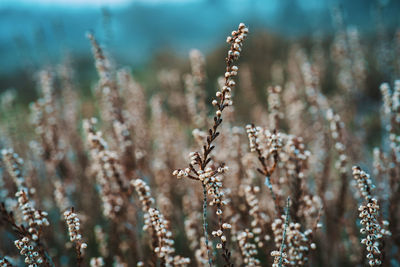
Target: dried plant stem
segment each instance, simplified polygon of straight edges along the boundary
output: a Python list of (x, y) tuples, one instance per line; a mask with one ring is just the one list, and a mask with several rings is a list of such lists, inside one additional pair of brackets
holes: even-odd
[(123, 101), (120, 95), (117, 81), (115, 80), (115, 76), (110, 63), (103, 50), (92, 33), (88, 33), (87, 36), (91, 43), (97, 71), (99, 75), (99, 87), (100, 87), (103, 100), (106, 104), (104, 112), (108, 112), (108, 116), (104, 116), (111, 122), (114, 137), (118, 144), (118, 148), (121, 155), (120, 159), (123, 164), (124, 172), (127, 177), (130, 177), (136, 168), (136, 162), (134, 156), (135, 146), (131, 139), (131, 134), (127, 126), (122, 108), (123, 104)]
[(268, 188), (270, 192), (271, 196), (272, 197), (274, 202), (275, 210), (280, 217), (280, 213), (279, 202), (273, 190), (272, 184), (271, 183), (270, 176), (266, 176), (265, 179), (265, 184)]
[(207, 190), (205, 185), (203, 184), (202, 183), (203, 187), (203, 225), (204, 235), (207, 252), (208, 262), (210, 267), (212, 266), (212, 259), (210, 253), (208, 236), (208, 232), (207, 213)]
[(285, 218), (284, 231), (283, 229), (282, 242), (280, 248), (280, 252), (279, 265), (277, 266), (282, 267), (283, 263), (283, 251), (285, 246), (285, 242), (287, 229), (289, 222), (289, 211), (290, 201), (290, 197), (288, 197), (286, 203)]
[[(264, 147), (260, 144), (260, 136), (264, 135), (263, 131), (261, 127), (257, 127), (253, 124), (246, 125), (246, 132), (247, 132), (250, 144), (250, 152), (257, 152), (257, 157), (263, 168), (257, 168), (257, 171), (265, 177), (265, 184), (269, 189), (275, 205), (275, 211), (279, 218), (281, 215), (281, 211), (279, 207), (279, 199), (275, 193), (271, 181), (271, 177), (275, 170), (277, 166), (279, 156), (278, 155), (278, 151), (281, 146), (279, 135), (275, 128), (272, 133), (268, 131), (268, 138), (271, 142), (269, 149)], [(268, 160), (272, 158), (273, 162), (271, 167), (268, 166)], [(268, 151), (265, 150), (268, 149)]]
[[(267, 156), (269, 157), (271, 155), (273, 159), (273, 165), (269, 168), (268, 168), (266, 160), (267, 160), (262, 154), (262, 153), (261, 149), (257, 146), (256, 145), (255, 150), (258, 156), (258, 159), (262, 166), (262, 169), (257, 169), (261, 174), (265, 176), (265, 184), (269, 189), (272, 197), (274, 201), (275, 209), (276, 212), (279, 218), (281, 215), (281, 211), (279, 207), (279, 199), (276, 195), (273, 189), (273, 187), (271, 181), (271, 176), (274, 172), (276, 168), (278, 161), (278, 155), (277, 151), (275, 151), (271, 154)], [(256, 128), (254, 124), (252, 124), (252, 128)], [(274, 135), (276, 132), (276, 130), (274, 130)]]
[[(233, 31), (231, 36), (227, 37), (227, 41), (230, 45), (230, 49), (226, 58), (226, 67), (224, 84), (221, 89), (216, 94), (217, 99), (212, 100), (212, 105), (218, 108), (215, 113), (213, 126), (208, 130), (208, 134), (206, 139), (206, 143), (203, 147), (202, 155), (198, 152), (191, 153), (191, 162), (189, 168), (176, 170), (172, 173), (179, 178), (186, 177), (192, 179), (201, 181), (205, 192), (213, 196), (212, 204), (215, 204), (216, 209), (216, 213), (218, 217), (218, 231), (213, 231), (213, 236), (218, 236), (222, 242), (217, 244), (217, 248), (223, 250), (223, 257), (225, 261), (225, 266), (233, 266), (230, 260), (231, 253), (227, 247), (227, 238), (225, 234), (226, 229), (230, 229), (230, 225), (224, 224), (222, 220), (223, 207), (227, 202), (223, 200), (221, 190), (222, 185), (221, 178), (217, 176), (224, 173), (227, 169), (223, 163), (218, 168), (218, 170), (213, 170), (208, 166), (211, 161), (211, 153), (214, 148), (213, 142), (219, 135), (218, 128), (222, 122), (222, 113), (225, 108), (232, 105), (232, 90), (236, 84), (233, 78), (237, 75), (238, 67), (232, 63), (239, 58), (243, 40), (247, 37), (248, 30), (244, 24), (240, 23), (237, 31)], [(203, 206), (203, 214), (207, 205), (207, 198), (205, 198), (205, 202)], [(207, 243), (207, 236), (206, 227), (204, 227), (205, 231), (205, 239)], [(194, 168), (198, 165), (198, 171)], [(208, 251), (208, 244), (206, 244), (207, 248)]]

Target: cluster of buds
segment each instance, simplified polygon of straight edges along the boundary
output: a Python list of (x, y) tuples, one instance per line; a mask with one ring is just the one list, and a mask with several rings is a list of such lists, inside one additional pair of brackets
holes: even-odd
[(305, 150), (305, 146), (303, 142), (304, 141), (302, 137), (297, 137), (293, 135), (289, 135), (285, 136), (285, 146), (283, 150), (288, 158), (293, 158), (293, 160), (297, 160), (304, 161), (310, 156), (310, 151)]
[(302, 196), (301, 201), (301, 209), (298, 210), (297, 215), (305, 219), (307, 223), (307, 225), (310, 225), (314, 219), (318, 217), (320, 214), (323, 204), (321, 198), (319, 197), (320, 196), (307, 194)]
[(373, 150), (373, 168), (374, 166), (373, 174), (377, 177), (381, 174), (387, 172), (387, 168), (386, 163), (388, 159), (387, 160), (387, 156), (380, 148), (376, 147)]
[(25, 190), (27, 190), (26, 182), (22, 172), (23, 159), (19, 157), (17, 153), (15, 153), (11, 148), (9, 149), (3, 149), (1, 152), (4, 161), (7, 169), (11, 176), (14, 181), (14, 182), (18, 189)]
[(95, 65), (98, 73), (100, 77), (100, 82), (102, 85), (106, 85), (110, 83), (112, 78), (111, 76), (111, 72), (110, 71), (111, 65), (109, 61), (105, 56), (102, 49), (98, 43), (97, 42), (94, 35), (91, 33), (87, 33), (87, 37), (90, 41), (92, 45), (92, 51), (95, 58)]
[(302, 116), (306, 109), (306, 103), (301, 99), (299, 90), (297, 90), (295, 83), (291, 82), (286, 83), (286, 84), (282, 94), (282, 98), (285, 108), (285, 117), (287, 121), (290, 126), (291, 132), (296, 135), (300, 135), (304, 133), (303, 128), (304, 130), (304, 121), (302, 120)]
[(173, 256), (175, 250), (173, 247), (174, 242), (172, 238), (172, 234), (168, 227), (169, 223), (167, 219), (165, 219), (163, 215), (160, 211), (156, 209), (151, 207), (155, 200), (151, 196), (150, 188), (142, 179), (136, 179), (130, 183), (135, 189), (138, 194), (142, 205), (142, 209), (144, 213), (144, 224), (143, 230), (148, 231), (152, 235), (154, 244), (154, 251), (157, 255), (165, 264), (165, 266), (185, 266), (190, 263), (190, 260), (177, 255)]
[(252, 125), (248, 124), (247, 126), (246, 124), (246, 132), (248, 136), (250, 149), (251, 152), (255, 152), (258, 147), (257, 137), (260, 133), (262, 130), (262, 128), (260, 127), (255, 127)]
[(43, 259), (40, 255), (37, 248), (34, 244), (34, 242), (28, 237), (26, 236), (21, 239), (15, 241), (14, 243), (17, 248), (20, 252), (21, 255), (25, 256), (25, 258), (24, 262), (30, 267), (35, 267), (39, 266), (43, 263)]
[(290, 217), (289, 216), (290, 199), (288, 196), (287, 200), (285, 213), (286, 214), (281, 216), (282, 219), (275, 219), (271, 226), (274, 236), (274, 240), (277, 247), (279, 247), (279, 251), (272, 251), (270, 255), (274, 257), (273, 267), (278, 267), (284, 266), (287, 262), (287, 256), (285, 252), (285, 242), (287, 229)]
[(130, 138), (130, 133), (128, 127), (129, 126), (125, 123), (120, 122), (115, 120), (114, 122), (113, 120), (113, 128), (115, 132), (116, 136), (118, 140), (118, 148), (119, 148), (121, 152), (126, 153), (132, 147), (133, 143), (131, 139)]
[(179, 256), (173, 256), (175, 249), (173, 248), (174, 242), (171, 238), (172, 234), (168, 228), (168, 221), (164, 219), (163, 215), (156, 209), (150, 207), (149, 212), (151, 223), (156, 232), (158, 239), (158, 246), (154, 247), (154, 251), (163, 262), (167, 266), (174, 266), (178, 265), (179, 266), (186, 265), (190, 264), (190, 259), (186, 258), (183, 258)]
[(199, 50), (193, 50), (190, 51), (191, 74), (187, 74), (184, 78), (186, 91), (186, 105), (193, 122), (196, 127), (202, 127), (205, 125), (207, 116), (206, 114), (205, 97), (205, 93), (204, 84), (206, 76), (204, 63), (205, 63), (204, 57)]
[(66, 195), (65, 189), (61, 180), (59, 179), (58, 179), (54, 181), (54, 188), (55, 188), (54, 192), (54, 196), (57, 207), (61, 210), (66, 210), (69, 206), (70, 208), (71, 204), (67, 196)]
[(310, 106), (308, 110), (313, 116), (318, 115), (318, 113), (329, 108), (328, 102), (326, 98), (320, 91), (319, 85), (320, 81), (319, 80), (320, 76), (318, 72), (319, 70), (313, 67), (308, 58), (304, 50), (299, 50), (296, 54), (297, 60), (299, 61), (298, 63), (301, 67), (302, 76), (304, 81), (306, 97), (308, 102)]
[[(124, 176), (118, 153), (115, 151), (108, 150), (105, 146), (104, 149), (99, 149), (94, 156), (97, 161), (104, 169), (101, 174), (111, 183), (115, 183), (118, 190), (125, 190), (127, 186), (126, 176)], [(96, 136), (88, 135), (89, 141), (95, 141)], [(101, 138), (101, 133), (96, 137), (99, 137), (98, 141), (105, 143), (104, 139)], [(92, 149), (96, 149), (93, 146)]]
[(160, 190), (157, 195), (156, 200), (157, 204), (158, 202), (158, 207), (160, 211), (164, 214), (167, 219), (171, 218), (171, 216), (173, 216), (174, 209), (174, 205), (171, 200), (170, 195), (170, 188), (166, 187), (161, 189)]
[(79, 251), (80, 254), (84, 254), (84, 250), (87, 248), (87, 244), (83, 242), (82, 241), (82, 237), (80, 233), (80, 221), (77, 215), (72, 208), (71, 210), (68, 210), (64, 212), (64, 218), (65, 218), (68, 229), (70, 240), (71, 242), (75, 242), (77, 251)]
[(238, 71), (238, 67), (235, 65), (233, 65), (233, 61), (238, 59), (240, 57), (240, 53), (242, 49), (243, 41), (246, 37), (248, 32), (248, 28), (242, 23), (240, 23), (238, 29), (238, 30), (232, 32), (232, 36), (227, 37), (227, 41), (231, 46), (226, 59), (226, 71), (224, 75), (225, 79), (224, 85), (222, 86), (221, 90), (216, 93), (216, 97), (221, 101), (213, 100), (212, 103), (213, 105), (218, 107), (218, 111), (217, 109), (216, 114), (217, 118), (221, 117), (223, 108), (226, 106), (232, 106), (232, 89), (236, 86), (236, 82), (233, 79), (233, 77), (237, 76)]
[(87, 138), (90, 146), (95, 152), (107, 149), (107, 143), (103, 138), (102, 136), (102, 132), (98, 131), (96, 131), (94, 126), (97, 122), (97, 119), (93, 117), (94, 118), (88, 119), (83, 121), (83, 127), (85, 130), (87, 134)]
[[(225, 77), (228, 81), (222, 86), (222, 90), (217, 92), (216, 95), (217, 98), (222, 99), (223, 103), (229, 106), (233, 105), (232, 98), (232, 89), (236, 86), (236, 82), (232, 79), (232, 77), (237, 75), (238, 68), (237, 66), (233, 66), (229, 68), (232, 70), (225, 73)], [(215, 107), (216, 106), (218, 105), (218, 101), (213, 99), (212, 103)], [(216, 114), (219, 118), (221, 115), (221, 111), (217, 110)]]
[(242, 255), (243, 255), (244, 261), (245, 266), (253, 266), (251, 267), (261, 266), (260, 262), (256, 257), (258, 253), (257, 251), (257, 247), (253, 242), (252, 244), (252, 239), (254, 239), (254, 234), (248, 229), (244, 229), (246, 230), (238, 233), (237, 238)]
[(332, 52), (332, 58), (337, 65), (339, 70), (337, 77), (338, 85), (347, 93), (353, 93), (357, 87), (356, 78), (362, 80), (362, 77), (355, 77), (357, 67), (352, 64), (356, 64), (354, 56), (357, 54), (360, 56), (360, 51), (352, 51), (349, 46), (349, 41), (352, 37), (343, 29), (337, 32), (334, 40)]
[(370, 266), (381, 265), (380, 257), (381, 252), (379, 248), (380, 244), (378, 240), (382, 238), (382, 232), (387, 233), (381, 227), (377, 220), (379, 210), (379, 206), (375, 198), (371, 198), (366, 205), (360, 205), (359, 209), (361, 221), (360, 222), (363, 227), (359, 230), (362, 234), (366, 235), (366, 238), (362, 239), (361, 243), (365, 245), (367, 250), (367, 256), (368, 262)]
[(183, 169), (177, 169), (173, 171), (173, 175), (180, 179), (184, 177), (193, 179), (201, 181), (204, 185), (209, 184), (212, 188), (212, 184), (208, 183), (218, 181), (217, 187), (221, 187), (222, 185), (221, 181), (221, 177), (217, 177), (218, 174), (222, 174), (229, 170), (228, 166), (223, 165), (219, 167), (215, 170), (209, 167), (205, 168), (204, 170), (200, 169), (196, 171), (193, 166), (201, 166), (201, 162), (202, 160), (200, 154), (197, 152), (192, 152), (189, 154), (190, 158), (190, 167)]
[[(112, 157), (116, 154), (106, 155), (106, 153), (101, 157), (106, 161), (103, 165), (107, 169), (101, 169), (101, 171), (97, 173), (97, 181), (101, 188), (100, 192), (100, 196), (103, 203), (103, 214), (107, 217), (112, 219), (116, 218), (122, 209), (124, 203), (120, 188), (121, 187), (119, 182), (113, 179), (121, 177), (116, 173), (112, 162), (115, 162), (115, 157)], [(106, 164), (110, 162), (112, 164)]]
[[(257, 127), (253, 125), (246, 125), (246, 131), (248, 135), (250, 146), (250, 150), (257, 153), (258, 159), (262, 166), (262, 169), (257, 170), (265, 176), (265, 183), (269, 189), (275, 204), (275, 208), (278, 213), (279, 207), (279, 201), (270, 180), (271, 176), (275, 170), (278, 162), (278, 153), (282, 148), (282, 141), (280, 133), (274, 130), (272, 133), (268, 130), (261, 127)], [(271, 166), (267, 165), (271, 164)]]
[(394, 90), (391, 90), (390, 86), (386, 83), (382, 84), (380, 88), (384, 103), (383, 108), (385, 114), (389, 117), (390, 121), (387, 125), (387, 130), (389, 134), (390, 147), (392, 151), (392, 160), (390, 168), (394, 168), (396, 164), (400, 163), (400, 135), (396, 131), (396, 126), (398, 127), (400, 124), (400, 80), (396, 80), (395, 83)]
[[(212, 232), (213, 237), (216, 237), (220, 239), (220, 243), (217, 243), (216, 248), (219, 249), (226, 249), (226, 246), (227, 238), (224, 232), (232, 228), (232, 225), (228, 223), (222, 223), (219, 229)], [(218, 209), (217, 211), (217, 215), (221, 215), (222, 215), (222, 211), (218, 214)]]
[[(277, 219), (272, 223), (272, 228), (274, 235), (274, 240), (278, 249), (281, 244), (284, 237), (285, 227), (286, 227), (286, 251), (284, 258), (284, 261), (292, 266), (303, 266), (307, 264), (308, 260), (308, 254), (311, 249), (316, 249), (316, 245), (311, 241), (313, 232), (311, 229), (305, 230), (303, 233), (301, 230), (301, 225), (298, 223), (294, 223), (292, 222), (285, 226), (283, 220), (285, 217), (283, 215), (281, 219)], [(276, 256), (274, 257), (280, 256), (279, 251), (275, 251)]]
[(285, 166), (287, 171), (288, 175), (293, 175), (300, 179), (304, 178), (303, 168), (298, 168), (299, 166), (302, 167), (306, 166), (308, 160), (311, 155), (310, 151), (305, 149), (305, 145), (304, 145), (302, 137), (297, 137), (293, 135), (286, 135), (283, 137), (284, 141), (284, 145), (281, 151), (280, 155), (280, 159)]
[(349, 49), (351, 57), (350, 62), (352, 62), (352, 68), (353, 72), (352, 73), (354, 77), (354, 81), (357, 85), (361, 89), (363, 88), (367, 73), (366, 62), (367, 62), (363, 48), (360, 41), (360, 33), (356, 27), (349, 27), (347, 30), (347, 37)]
[(11, 261), (9, 261), (5, 258), (0, 258), (0, 267), (10, 267), (14, 266), (9, 262)]
[(41, 71), (39, 74), (39, 82), (42, 94), (42, 98), (39, 99), (31, 105), (32, 123), (35, 127), (35, 132), (41, 137), (41, 149), (40, 151), (45, 160), (57, 162), (61, 161), (65, 155), (65, 151), (66, 143), (61, 133), (58, 123), (60, 119), (58, 117), (59, 111), (55, 103), (53, 83), (53, 74), (48, 71)]
[(144, 222), (143, 231), (147, 231), (152, 238), (152, 245), (154, 249), (157, 246), (159, 237), (158, 236), (154, 226), (152, 220), (150, 213), (150, 211), (155, 201), (153, 197), (151, 195), (150, 186), (147, 185), (147, 183), (140, 179), (136, 179), (132, 181), (131, 182), (132, 187), (133, 186), (137, 193), (139, 197), (139, 201), (141, 202), (141, 207), (144, 214)]
[(288, 244), (287, 248), (288, 260), (291, 266), (305, 266), (308, 262), (308, 254), (311, 249), (316, 249), (316, 244), (311, 242), (312, 236), (312, 229), (308, 229), (303, 232), (301, 230), (301, 225), (298, 223), (289, 223), (287, 231), (287, 244)]
[(346, 147), (344, 143), (343, 144), (343, 139), (342, 132), (344, 128), (344, 124), (341, 119), (339, 115), (334, 113), (332, 109), (329, 109), (326, 114), (327, 120), (329, 121), (330, 125), (330, 129), (331, 135), (335, 143), (335, 145), (334, 146), (339, 155), (339, 161), (337, 162), (337, 166), (336, 166), (341, 174), (345, 174), (347, 172), (346, 165), (347, 161), (347, 157), (345, 151), (346, 151)]
[(357, 183), (357, 185), (360, 191), (363, 198), (367, 201), (368, 201), (372, 198), (371, 194), (371, 190), (375, 187), (372, 182), (372, 180), (369, 174), (362, 170), (361, 169), (360, 167), (355, 166), (352, 168), (353, 172), (353, 176)]
[(208, 195), (212, 197), (212, 199), (209, 204), (211, 206), (216, 205), (217, 209), (216, 213), (218, 216), (222, 214), (220, 207), (225, 206), (227, 203), (223, 199), (224, 193), (222, 190), (222, 178), (221, 174), (225, 173), (228, 169), (228, 166), (223, 166), (214, 171), (210, 168), (206, 168), (205, 171), (198, 171), (199, 175), (199, 178), (205, 186)]
[[(392, 235), (389, 231), (383, 228), (378, 221), (379, 206), (376, 198), (372, 197), (371, 192), (373, 185), (370, 177), (367, 173), (360, 169), (360, 167), (354, 166), (353, 169), (353, 176), (357, 183), (362, 195), (367, 203), (359, 206), (359, 216), (361, 219), (360, 224), (361, 222), (362, 227), (360, 230), (360, 234), (366, 235), (366, 238), (362, 239), (361, 242), (362, 244), (366, 245), (367, 253), (366, 257), (370, 266), (381, 265), (381, 255), (379, 239), (380, 239), (385, 235)], [(387, 227), (389, 222), (385, 221), (384, 220), (383, 225)]]
[(250, 148), (251, 152), (259, 151), (260, 155), (266, 158), (270, 155), (275, 155), (281, 150), (282, 146), (282, 137), (280, 133), (275, 131), (272, 132), (259, 126), (255, 126), (250, 124), (246, 126), (246, 130), (249, 140)]
[(268, 108), (270, 116), (269, 123), (276, 129), (278, 129), (279, 123), (279, 119), (283, 118), (283, 113), (279, 110), (281, 105), (280, 96), (282, 89), (280, 86), (271, 86), (267, 88), (268, 96)]
[(267, 140), (268, 153), (272, 155), (276, 154), (282, 147), (282, 143), (281, 134), (278, 132), (271, 132), (267, 130), (264, 133)]
[(105, 265), (104, 260), (102, 257), (98, 257), (94, 258), (91, 258), (90, 261), (90, 267), (101, 267)]
[(68, 60), (57, 67), (57, 74), (61, 81), (61, 88), (63, 88), (62, 93), (61, 91), (61, 96), (63, 100), (63, 104), (61, 110), (66, 123), (70, 125), (77, 125), (78, 121), (78, 111), (79, 113), (78, 100), (79, 96), (74, 84), (74, 78), (75, 78), (73, 69), (69, 60)]
[(49, 226), (49, 222), (47, 218), (48, 215), (47, 212), (36, 210), (33, 205), (28, 198), (24, 190), (16, 192), (16, 196), (18, 201), (18, 205), (22, 212), (23, 216), (23, 220), (28, 223), (28, 231), (31, 235), (32, 240), (37, 241), (40, 236), (40, 229), (44, 226)]
[(254, 240), (259, 248), (264, 247), (264, 240), (266, 241), (270, 239), (270, 235), (266, 235), (263, 237), (259, 235), (264, 233), (263, 229), (263, 225), (264, 225), (269, 221), (269, 217), (264, 213), (260, 210), (258, 198), (257, 199), (256, 194), (260, 192), (260, 187), (256, 186), (252, 187), (253, 186), (245, 186), (244, 190), (246, 202), (250, 208), (248, 212), (251, 217), (252, 215), (251, 227), (252, 227), (251, 231), (254, 235)]
[(131, 74), (129, 69), (124, 68), (117, 71), (117, 77), (119, 85), (122, 90), (122, 95), (126, 109), (122, 112), (124, 112), (123, 116), (130, 129), (134, 128), (134, 134), (131, 136), (134, 141), (136, 151), (135, 152), (136, 159), (142, 159), (146, 154), (147, 139), (146, 104), (147, 104), (145, 95), (142, 86), (135, 80)]
[(86, 129), (88, 143), (90, 147), (90, 152), (94, 163), (93, 168), (96, 173), (97, 182), (101, 187), (100, 195), (103, 202), (103, 212), (105, 216), (114, 219), (121, 210), (124, 203), (121, 192), (127, 188), (126, 181), (117, 153), (108, 149), (107, 143), (103, 138), (101, 132), (94, 129), (94, 124), (98, 121), (93, 118), (90, 120), (85, 120), (83, 124), (85, 131)]
[(223, 214), (223, 207), (227, 205), (227, 200), (224, 199), (225, 192), (222, 189), (222, 178), (221, 174), (228, 170), (227, 166), (222, 166), (215, 170), (210, 169), (212, 168), (207, 168), (204, 172), (199, 170), (199, 177), (205, 187), (207, 194), (211, 197), (211, 201), (209, 203), (210, 206), (215, 206), (215, 212), (219, 219), (219, 226), (217, 230), (212, 231), (212, 236), (218, 238), (220, 242), (216, 246), (217, 249), (222, 249), (226, 250), (227, 236), (226, 238), (225, 232), (231, 228), (230, 224), (222, 222)]
[(190, 258), (183, 257), (179, 255), (175, 255), (173, 259), (173, 265), (171, 266), (180, 266), (184, 267), (185, 266), (189, 266), (191, 262)]
[(174, 170), (172, 174), (178, 178), (176, 179), (180, 179), (184, 177), (188, 177), (191, 171), (191, 169), (189, 168), (185, 168), (184, 170), (180, 169)]
[(274, 257), (274, 261), (272, 265), (272, 267), (283, 267), (290, 263), (289, 262), (287, 259), (287, 254), (285, 252), (281, 252), (277, 250), (275, 250), (271, 252), (271, 256)]
[(395, 83), (394, 87), (394, 91), (392, 95), (392, 109), (393, 111), (396, 115), (395, 119), (397, 123), (400, 123), (400, 80), (396, 80)]
[(387, 83), (383, 83), (382, 85), (381, 83), (380, 89), (383, 99), (383, 110), (386, 115), (390, 114), (392, 110), (392, 103), (393, 103), (391, 90), (389, 84)]
[(240, 23), (237, 31), (232, 31), (232, 32), (231, 36), (228, 36), (226, 42), (227, 40), (227, 43), (231, 44), (231, 48), (228, 52), (228, 58), (232, 58), (237, 59), (239, 58), (243, 41), (246, 38), (249, 31), (247, 27), (246, 27), (244, 23)]
[(385, 83), (381, 85), (380, 89), (383, 97), (384, 107), (384, 111), (387, 115), (391, 114), (393, 115), (393, 119), (396, 124), (400, 123), (400, 80), (396, 80), (394, 85), (394, 89), (392, 91), (391, 89), (389, 85), (390, 84)]
[(284, 224), (285, 217), (286, 216), (282, 215), (282, 220), (281, 218), (275, 219), (271, 225), (272, 230), (274, 235), (274, 242), (278, 248), (281, 243), (283, 238), (283, 234), (285, 225)]
[(117, 142), (119, 152), (121, 152), (121, 160), (124, 164), (124, 172), (130, 172), (134, 165), (134, 159), (132, 156), (134, 149), (130, 133), (128, 129), (129, 128), (125, 121), (121, 107), (122, 103), (118, 88), (118, 84), (114, 77), (110, 63), (94, 37), (93, 34), (89, 33), (88, 38), (91, 42), (97, 71), (100, 78), (99, 87), (101, 90), (102, 103), (105, 107), (101, 109), (103, 118), (111, 122), (112, 122), (113, 132), (115, 138)]
[(142, 230), (146, 230), (151, 231), (150, 229), (153, 229), (152, 226), (149, 215), (149, 209), (150, 211), (152, 205), (155, 201), (151, 194), (150, 188), (143, 180), (139, 179), (134, 179), (136, 180), (131, 181), (131, 184), (135, 189), (139, 196), (139, 201), (140, 199), (142, 209), (145, 215), (145, 224)]

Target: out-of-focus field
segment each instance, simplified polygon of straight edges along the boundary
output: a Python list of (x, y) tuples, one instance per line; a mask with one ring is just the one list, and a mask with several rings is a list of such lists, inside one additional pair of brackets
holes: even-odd
[(93, 52), (92, 58), (68, 52), (55, 63), (24, 65), (0, 76), (0, 116), (0, 260), (1, 266), (187, 266), (359, 266), (371, 265), (400, 266), (400, 210), (400, 31), (383, 23), (384, 18), (377, 16), (376, 30), (367, 31), (347, 24), (342, 9), (332, 9), (332, 33), (284, 35), (247, 24), (232, 25), (226, 43), (223, 35), (219, 44), (203, 53), (195, 47), (186, 56), (167, 46), (158, 50), (144, 63), (125, 66), (103, 43), (107, 38), (97, 38), (90, 31), (87, 35), (87, 50)]

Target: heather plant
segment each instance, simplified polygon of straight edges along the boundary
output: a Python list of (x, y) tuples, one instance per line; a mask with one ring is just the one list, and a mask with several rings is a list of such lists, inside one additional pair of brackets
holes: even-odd
[[(120, 67), (92, 33), (88, 35), (98, 76), (89, 97), (83, 95), (70, 60), (41, 70), (37, 75), (38, 99), (30, 105), (29, 115), (20, 120), (13, 119), (18, 110), (15, 104), (17, 97), (12, 89), (1, 95), (0, 148), (0, 266), (300, 266), (396, 266), (400, 264), (400, 211), (400, 82), (394, 76), (373, 85), (373, 90), (382, 94), (381, 109), (373, 105), (373, 118), (379, 122), (377, 128), (368, 128), (368, 119), (362, 109), (370, 87), (371, 75), (368, 71), (367, 50), (357, 29), (345, 27), (339, 13), (334, 16), (338, 27), (333, 40), (323, 43), (317, 40), (311, 48), (299, 43), (286, 47), (286, 55), (270, 64), (262, 62), (255, 53), (270, 53), (260, 44), (268, 40), (251, 35), (243, 22), (227, 37), (228, 51), (218, 65), (213, 62), (214, 58), (195, 49), (190, 52), (186, 66), (153, 70), (150, 84), (133, 69)], [(378, 138), (370, 138), (372, 129)], [(20, 138), (20, 132), (26, 132), (25, 138)], [(264, 74), (268, 81), (260, 79)]]

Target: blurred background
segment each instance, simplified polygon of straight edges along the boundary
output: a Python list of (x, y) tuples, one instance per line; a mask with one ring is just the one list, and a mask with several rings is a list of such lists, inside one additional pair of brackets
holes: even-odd
[[(95, 72), (89, 43), (85, 36), (86, 31), (93, 31), (102, 44), (110, 54), (118, 66), (127, 65), (140, 72), (170, 63), (177, 67), (176, 60), (186, 59), (191, 48), (196, 48), (208, 55), (212, 55), (221, 47), (225, 47), (223, 42), (233, 27), (243, 20), (252, 30), (251, 39), (263, 38), (258, 47), (259, 58), (264, 60), (263, 64), (273, 64), (265, 60), (283, 57), (287, 45), (299, 42), (309, 46), (316, 42), (322, 42), (328, 44), (340, 27), (355, 27), (362, 37), (362, 43), (369, 46), (378, 42), (392, 42), (400, 21), (399, 11), (400, 1), (386, 0), (332, 0), (328, 1), (312, 0), (185, 0), (0, 0), (0, 92), (12, 86), (19, 92), (24, 92), (20, 97), (30, 103), (35, 97), (32, 87), (33, 73), (40, 68), (60, 63), (67, 57), (72, 58), (80, 81), (93, 79)], [(339, 13), (341, 20), (335, 19)]]

